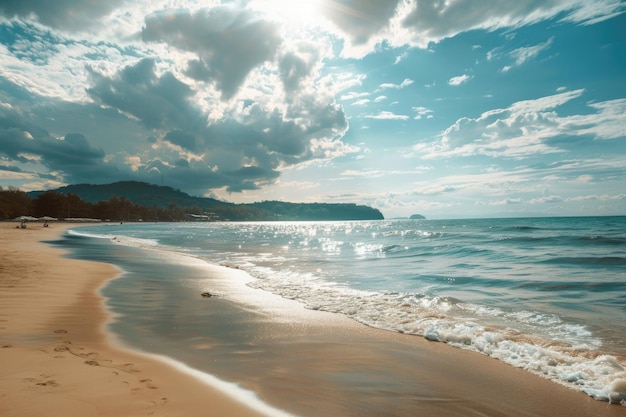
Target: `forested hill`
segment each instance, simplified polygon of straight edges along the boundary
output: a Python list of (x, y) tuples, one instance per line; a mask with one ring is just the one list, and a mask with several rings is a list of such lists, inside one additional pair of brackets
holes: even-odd
[[(160, 186), (143, 182), (133, 181), (122, 181), (109, 184), (77, 184), (61, 187), (53, 191), (64, 195), (73, 194), (78, 196), (83, 200), (90, 203), (96, 203), (107, 200), (113, 196), (120, 198), (124, 197), (135, 204), (148, 207), (168, 208), (174, 205), (180, 207), (188, 207), (197, 206), (204, 209), (215, 207), (217, 205), (232, 205), (232, 203), (222, 202), (217, 199), (193, 197), (179, 190), (174, 189), (168, 186)], [(32, 197), (43, 193), (41, 190), (29, 193)]]
[[(188, 219), (203, 220), (263, 221), (280, 220), (376, 220), (384, 218), (380, 211), (368, 206), (352, 204), (294, 203), (267, 201), (249, 204), (237, 204), (204, 197), (195, 197), (167, 186), (161, 186), (135, 181), (123, 181), (110, 184), (99, 185), (87, 184), (68, 185), (51, 191), (35, 191), (27, 194), (33, 199), (41, 198), (43, 194), (53, 193), (65, 196), (76, 196), (85, 202), (95, 205), (104, 203), (119, 204), (119, 199), (126, 200), (136, 206), (146, 208), (152, 208), (154, 213), (168, 212), (176, 215), (171, 216), (172, 220)], [(146, 211), (137, 210), (142, 213), (141, 220), (153, 220), (146, 217)], [(137, 218), (128, 218), (124, 220), (140, 220)], [(127, 209), (126, 217), (130, 216)]]

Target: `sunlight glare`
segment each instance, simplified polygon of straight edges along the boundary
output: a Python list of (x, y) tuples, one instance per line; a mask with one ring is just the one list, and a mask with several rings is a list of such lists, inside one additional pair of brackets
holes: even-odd
[(321, 18), (321, 0), (261, 0), (256, 2), (257, 6), (270, 14), (274, 15), (291, 24), (317, 24)]

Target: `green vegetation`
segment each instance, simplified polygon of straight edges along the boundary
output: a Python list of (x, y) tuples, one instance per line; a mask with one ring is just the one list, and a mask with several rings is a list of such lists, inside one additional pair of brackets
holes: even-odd
[(353, 204), (289, 203), (274, 201), (268, 201), (251, 204), (235, 204), (210, 198), (193, 197), (183, 192), (167, 187), (132, 181), (127, 181), (104, 185), (94, 185), (86, 184), (72, 185), (49, 191), (41, 191), (26, 193), (14, 188), (6, 190), (0, 189), (0, 219), (10, 219), (24, 215), (38, 217), (49, 216), (61, 219), (70, 218), (89, 218), (116, 221), (265, 221), (279, 220), (283, 221), (304, 220), (370, 220), (383, 219), (381, 212), (371, 207)]

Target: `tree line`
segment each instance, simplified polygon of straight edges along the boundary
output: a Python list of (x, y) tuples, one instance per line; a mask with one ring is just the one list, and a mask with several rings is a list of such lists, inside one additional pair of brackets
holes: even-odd
[(160, 208), (156, 206), (148, 207), (135, 204), (125, 197), (112, 196), (107, 200), (94, 203), (84, 201), (78, 195), (70, 193), (63, 194), (52, 191), (47, 191), (33, 198), (21, 190), (11, 187), (5, 190), (0, 187), (0, 219), (12, 219), (25, 215), (37, 217), (51, 216), (59, 219), (74, 218), (89, 218), (116, 221), (178, 221), (185, 220), (187, 214), (202, 214), (202, 209), (195, 207), (181, 208), (172, 204), (167, 208)]

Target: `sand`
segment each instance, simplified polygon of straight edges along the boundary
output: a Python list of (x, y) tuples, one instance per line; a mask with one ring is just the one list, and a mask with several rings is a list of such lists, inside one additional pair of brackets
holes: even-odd
[(15, 229), (15, 223), (0, 223), (0, 415), (4, 417), (33, 416), (116, 416), (254, 416), (261, 415), (220, 392), (165, 364), (114, 346), (103, 331), (107, 316), (102, 300), (96, 292), (103, 283), (117, 275), (117, 270), (111, 265), (62, 258), (61, 251), (38, 241), (55, 239), (68, 225), (52, 223), (48, 229), (37, 223), (29, 224), (26, 229)]
[[(261, 414), (195, 378), (151, 357), (122, 348), (103, 329), (109, 317), (98, 291), (101, 285), (118, 274), (112, 265), (63, 258), (62, 251), (39, 241), (55, 239), (68, 225), (54, 224), (47, 228), (35, 223), (23, 230), (15, 229), (14, 223), (0, 223), (0, 416), (249, 416)], [(420, 338), (372, 329), (331, 313), (309, 312), (303, 315), (309, 322), (300, 325), (286, 324), (279, 331), (276, 355), (284, 360), (284, 369), (264, 371), (259, 366), (256, 383), (245, 383), (269, 401), (306, 416), (383, 415), (432, 416), (626, 416), (626, 407), (596, 401), (585, 395), (479, 354), (464, 351)], [(334, 386), (307, 386), (311, 397), (297, 400), (294, 387), (314, 381), (324, 381), (324, 374), (358, 378), (360, 369), (378, 375), (379, 381), (389, 377), (389, 390), (380, 390), (379, 385), (366, 393), (334, 390)], [(394, 384), (393, 375), (402, 375), (410, 384), (404, 388)], [(376, 411), (361, 400), (364, 395), (377, 406)], [(277, 328), (269, 322), (267, 332)]]

